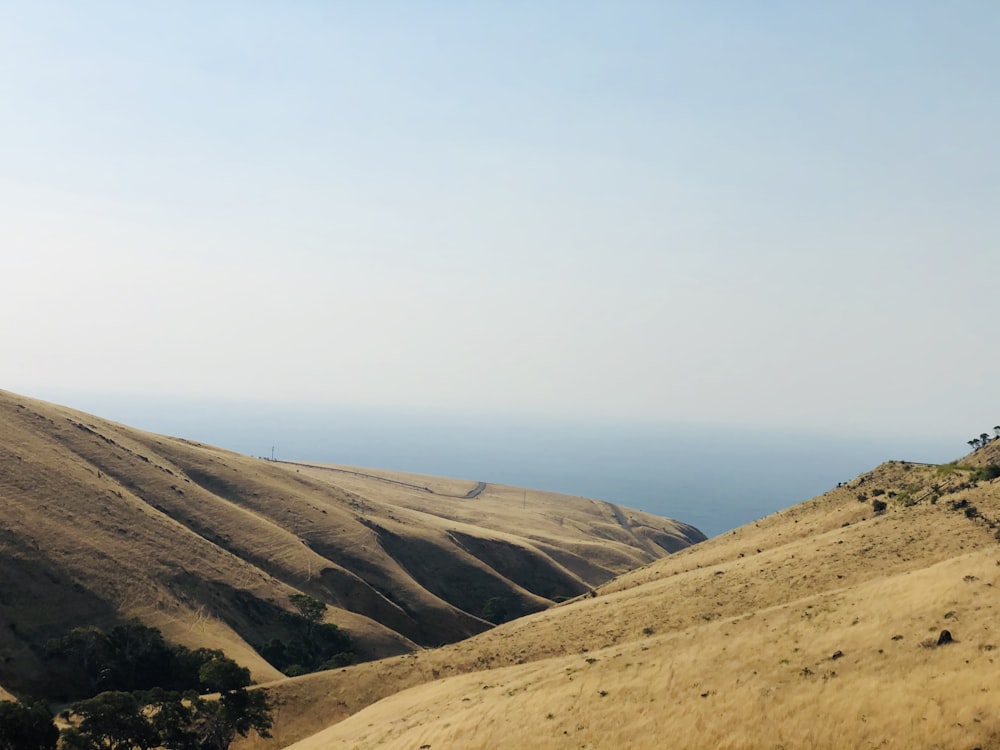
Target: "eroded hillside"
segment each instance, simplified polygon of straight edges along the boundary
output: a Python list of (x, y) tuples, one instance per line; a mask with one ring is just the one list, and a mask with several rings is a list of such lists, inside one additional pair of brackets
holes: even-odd
[(542, 610), (559, 598), (576, 596), (620, 574), (704, 538), (691, 527), (603, 502), (479, 483), (267, 461), (184, 440), (142, 432), (70, 409), (0, 391), (0, 685), (13, 692), (41, 692), (46, 678), (40, 645), (78, 625), (106, 626), (132, 616), (161, 629), (170, 640), (192, 647), (222, 648), (264, 681), (283, 676), (254, 649), (272, 636), (291, 595), (304, 592), (330, 605), (325, 618), (351, 634), (360, 659), (383, 657), (459, 640), (492, 627), (483, 617), (488, 603), (507, 616)]
[(1000, 462), (1000, 441), (995, 441), (958, 463), (938, 467), (891, 461), (821, 496), (628, 573), (576, 600), (512, 622), (457, 644), (278, 683), (271, 688), (283, 711), (274, 740), (248, 742), (243, 747), (346, 748), (484, 748), (501, 746), (545, 748), (670, 747), (1000, 747), (1000, 694), (996, 685), (1000, 572), (1000, 481), (988, 467)]

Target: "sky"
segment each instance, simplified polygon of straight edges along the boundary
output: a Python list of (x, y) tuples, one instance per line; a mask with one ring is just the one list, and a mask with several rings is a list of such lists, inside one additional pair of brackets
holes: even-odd
[(527, 2), (62, 2), (0, 3), (0, 388), (44, 398), (70, 393), (332, 405), (536, 419), (698, 424), (865, 435), (955, 435), (956, 445), (998, 422), (996, 314), (1000, 243), (1000, 4), (993, 2)]

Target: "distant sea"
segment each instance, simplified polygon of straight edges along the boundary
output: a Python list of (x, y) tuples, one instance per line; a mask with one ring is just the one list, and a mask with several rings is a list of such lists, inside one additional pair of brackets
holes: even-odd
[(41, 397), (142, 429), (208, 443), (250, 455), (282, 459), (336, 463), (413, 472), (528, 487), (605, 500), (690, 523), (711, 537), (822, 493), (890, 459), (942, 463), (964, 454), (962, 441), (946, 435), (940, 438), (846, 437), (699, 426), (548, 421), (471, 415), (467, 417), (343, 407), (281, 406), (199, 400), (161, 400), (119, 396), (68, 395)]

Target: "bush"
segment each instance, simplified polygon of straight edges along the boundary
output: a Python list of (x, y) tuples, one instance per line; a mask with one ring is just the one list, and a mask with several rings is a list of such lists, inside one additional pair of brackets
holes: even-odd
[(285, 632), (284, 637), (272, 639), (258, 648), (259, 653), (271, 664), (288, 676), (294, 676), (353, 663), (355, 658), (352, 639), (335, 625), (321, 622), (327, 605), (314, 598), (303, 594), (296, 594), (290, 598), (300, 613), (283, 613), (279, 619)]
[(53, 723), (51, 714), (43, 703), (28, 704), (20, 702), (0, 701), (0, 750), (54, 750), (60, 734)]
[(515, 619), (523, 614), (523, 610), (519, 602), (515, 599), (504, 597), (492, 597), (485, 602), (482, 611), (482, 618), (494, 624), (500, 624)]
[(203, 687), (200, 672), (204, 665), (220, 659), (236, 664), (225, 658), (222, 651), (210, 649), (190, 650), (182, 646), (173, 646), (167, 643), (159, 630), (134, 621), (113, 628), (107, 632), (94, 628), (77, 628), (61, 638), (49, 641), (46, 645), (53, 671), (62, 678), (60, 687), (71, 696), (89, 696), (101, 692), (126, 692), (146, 690), (156, 687), (173, 690), (199, 690)]
[(879, 500), (873, 500), (872, 505), (873, 509), (876, 514), (880, 514), (884, 513), (887, 507), (886, 502)]
[(1000, 477), (1000, 464), (991, 463), (978, 468), (973, 472), (971, 479), (978, 481), (983, 480), (989, 481)]

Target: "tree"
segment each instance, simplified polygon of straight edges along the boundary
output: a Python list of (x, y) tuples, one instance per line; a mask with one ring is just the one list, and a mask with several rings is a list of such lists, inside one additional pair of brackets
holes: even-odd
[(513, 599), (499, 596), (488, 599), (484, 604), (482, 612), (482, 618), (494, 624), (500, 624), (519, 617), (523, 612), (519, 602)]
[(292, 603), (299, 611), (302, 617), (312, 623), (318, 623), (322, 621), (327, 605), (321, 601), (313, 597), (306, 594), (293, 594), (289, 598)]
[(223, 693), (238, 690), (251, 685), (251, 677), (248, 669), (240, 666), (233, 660), (226, 657), (213, 659), (202, 666), (199, 672), (199, 677), (202, 685), (207, 691)]
[(980, 443), (978, 438), (972, 438), (974, 439), (968, 441), (968, 443), (974, 450), (979, 448), (980, 447)]
[(29, 704), (18, 701), (0, 701), (0, 750), (54, 750), (59, 737), (59, 733), (45, 704), (38, 702)]
[(246, 737), (252, 730), (265, 739), (270, 737), (270, 730), (273, 724), (268, 693), (262, 689), (251, 691), (241, 689), (223, 693), (217, 702), (200, 700), (196, 720), (200, 722), (199, 732), (202, 742), (199, 747), (205, 750), (228, 750), (236, 735)]
[(199, 750), (200, 742), (196, 720), (201, 700), (197, 694), (191, 693), (184, 695), (174, 692), (155, 689), (146, 695), (146, 713), (154, 730), (158, 736), (160, 744), (172, 750)]
[(984, 446), (989, 443), (990, 439), (989, 435), (985, 432), (980, 434), (979, 438), (980, 440), (980, 444)]
[(174, 650), (165, 640), (158, 629), (148, 627), (136, 621), (114, 626), (108, 633), (94, 627), (73, 629), (67, 635), (45, 644), (58, 671), (68, 672), (69, 690), (77, 695), (93, 695), (100, 691), (119, 691), (126, 692), (146, 689), (170, 683), (173, 666)]
[[(71, 709), (81, 720), (77, 726), (64, 730), (62, 740), (63, 750), (147, 750), (154, 747), (166, 747), (172, 750), (227, 750), (237, 735), (246, 736), (253, 730), (266, 739), (273, 722), (269, 697), (265, 690), (248, 691), (245, 686), (222, 691), (217, 700), (205, 698), (192, 691), (186, 694), (158, 689), (143, 693), (104, 693), (92, 699), (74, 704)], [(220, 671), (220, 682), (231, 684), (238, 682), (240, 675), (222, 664), (210, 671)], [(26, 750), (18, 746), (10, 750)]]
[(295, 594), (289, 598), (299, 612), (283, 612), (279, 618), (285, 632), (285, 638), (275, 638), (259, 647), (258, 651), (268, 661), (288, 676), (294, 676), (324, 669), (339, 667), (353, 662), (354, 656), (351, 638), (334, 624), (322, 622), (327, 604), (306, 594)]
[(70, 737), (71, 746), (91, 748), (95, 750), (146, 750), (159, 744), (159, 739), (148, 716), (143, 711), (144, 706), (133, 693), (110, 691), (72, 705), (70, 710), (82, 719)]

